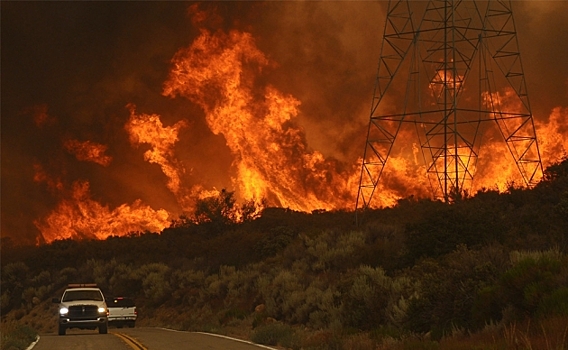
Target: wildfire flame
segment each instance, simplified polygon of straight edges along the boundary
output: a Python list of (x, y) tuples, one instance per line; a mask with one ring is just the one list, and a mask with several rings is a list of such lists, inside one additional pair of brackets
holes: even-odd
[(211, 33), (201, 29), (201, 34), (190, 47), (178, 51), (173, 60), (173, 68), (164, 86), (164, 95), (172, 97), (182, 96), (199, 105), (205, 112), (208, 125), (214, 133), (223, 135), (234, 157), (233, 163), (237, 173), (233, 181), (240, 195), (245, 199), (266, 198), (269, 204), (304, 211), (345, 207), (354, 202), (356, 187), (354, 176), (358, 169), (354, 166), (345, 171), (340, 171), (338, 162), (324, 158), (320, 152), (309, 149), (304, 134), (293, 120), (299, 113), (300, 102), (292, 96), (284, 94), (271, 85), (261, 86), (255, 81), (255, 73), (260, 72), (271, 63), (256, 46), (251, 34), (236, 31)]
[[(511, 185), (523, 185), (523, 180), (501, 135), (489, 134), (489, 138), (484, 143), (480, 151), (478, 171), (475, 181), (475, 190), (490, 188), (505, 191)], [(568, 115), (566, 108), (556, 107), (552, 112), (547, 120), (540, 120), (533, 117), (535, 130), (538, 140), (540, 157), (544, 169), (566, 156), (566, 150), (568, 146), (568, 140), (566, 132), (568, 126), (566, 122)], [(514, 97), (516, 93), (511, 89), (505, 89), (504, 91), (492, 94), (484, 93), (484, 99), (486, 104), (492, 103), (498, 107), (506, 110), (520, 113), (523, 109), (520, 100)], [(509, 132), (520, 127), (521, 123), (519, 118), (502, 118), (498, 120), (500, 128)]]
[[(274, 85), (264, 83), (259, 79), (263, 71), (277, 66), (256, 45), (252, 34), (235, 30), (213, 32), (200, 28), (200, 34), (188, 47), (180, 49), (173, 58), (171, 71), (163, 86), (163, 95), (171, 98), (182, 97), (197, 105), (204, 111), (208, 127), (214, 134), (223, 136), (232, 155), (234, 174), (232, 181), (237, 197), (243, 200), (265, 200), (268, 205), (309, 212), (318, 209), (353, 209), (359, 183), (361, 158), (349, 164), (327, 157), (308, 146), (305, 134), (296, 121), (301, 114), (301, 102), (293, 96), (279, 91)], [(66, 238), (88, 238), (103, 239), (109, 236), (145, 231), (159, 232), (170, 225), (173, 214), (163, 209), (153, 209), (139, 200), (113, 208), (91, 199), (89, 181), (75, 180), (68, 189), (59, 178), (48, 175), (41, 165), (36, 165), (34, 181), (47, 184), (51, 191), (62, 198), (57, 206), (44, 218), (33, 221), (46, 242)], [(144, 161), (158, 165), (167, 179), (167, 186), (184, 212), (192, 212), (196, 199), (218, 195), (219, 191), (199, 185), (189, 185), (185, 180), (188, 175), (174, 148), (179, 139), (179, 131), (190, 126), (183, 118), (171, 126), (164, 126), (158, 114), (138, 113), (134, 104), (127, 104), (130, 116), (124, 127), (133, 147), (150, 147), (144, 154)], [(406, 196), (428, 197), (430, 191), (425, 166), (418, 155), (421, 146), (404, 141), (414, 136), (400, 133), (397, 147), (391, 154), (376, 192), (375, 206), (389, 206)], [(495, 134), (485, 139), (480, 151), (473, 191), (485, 188), (505, 189), (512, 182), (520, 183), (520, 177), (504, 141)], [(544, 167), (565, 156), (568, 145), (568, 108), (557, 107), (553, 110), (548, 121), (535, 123)], [(81, 161), (91, 161), (106, 168), (113, 160), (106, 154), (107, 145), (71, 139), (63, 143), (65, 149)], [(38, 128), (54, 121), (44, 107), (35, 110), (35, 121)], [(203, 20), (203, 12), (194, 11), (193, 23), (198, 26)], [(496, 97), (503, 104), (507, 103), (506, 92)], [(449, 75), (445, 74), (434, 79), (448, 79)]]
[(568, 146), (568, 124), (568, 107), (555, 107), (546, 122), (539, 121), (535, 121), (535, 126), (539, 140), (541, 154), (543, 161), (543, 165), (545, 168), (562, 158), (567, 156)]
[(169, 226), (169, 215), (167, 211), (162, 209), (157, 211), (141, 203), (140, 199), (130, 205), (124, 204), (114, 209), (104, 206), (90, 198), (89, 183), (85, 181), (75, 181), (72, 186), (70, 196), (62, 200), (52, 212), (43, 220), (37, 220), (33, 222), (42, 233), (43, 239), (48, 243), (58, 239), (82, 239), (86, 238), (103, 239), (115, 235), (121, 236), (133, 232), (158, 232)]
[(437, 99), (441, 98), (441, 93), (445, 90), (449, 91), (454, 97), (462, 87), (464, 80), (464, 76), (457, 74), (454, 77), (454, 73), (448, 69), (438, 69), (434, 76), (429, 84), (429, 88), (432, 96)]
[(133, 104), (126, 105), (130, 112), (130, 117), (124, 128), (129, 134), (131, 144), (135, 147), (142, 144), (148, 144), (152, 148), (144, 153), (144, 158), (146, 161), (160, 165), (163, 173), (167, 176), (168, 180), (167, 186), (170, 191), (176, 195), (178, 202), (186, 212), (193, 209), (193, 204), (190, 198), (181, 184), (181, 178), (185, 172), (183, 165), (177, 159), (174, 153), (173, 147), (178, 140), (178, 134), (181, 129), (188, 126), (187, 121), (181, 120), (171, 127), (164, 127), (158, 115), (136, 114), (136, 108)]
[(83, 161), (91, 161), (95, 163), (99, 164), (103, 166), (109, 166), (113, 158), (105, 154), (108, 147), (105, 145), (100, 144), (89, 141), (82, 142), (77, 140), (72, 139), (64, 142), (64, 148), (69, 152), (75, 155), (78, 160)]

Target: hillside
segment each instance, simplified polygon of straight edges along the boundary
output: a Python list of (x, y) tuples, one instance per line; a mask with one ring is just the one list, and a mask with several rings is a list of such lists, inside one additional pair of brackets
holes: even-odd
[(238, 224), (215, 216), (198, 224), (183, 219), (160, 233), (133, 233), (128, 236), (86, 241), (63, 240), (37, 247), (15, 246), (2, 240), (2, 282), (1, 309), (3, 327), (16, 323), (25, 324), (40, 332), (52, 332), (55, 328), (55, 306), (48, 301), (60, 294), (65, 285), (72, 282), (95, 282), (109, 295), (134, 297), (139, 308), (139, 325), (159, 325), (185, 330), (195, 330), (237, 335), (257, 342), (297, 349), (352, 349), (455, 348), (455, 342), (508, 348), (517, 339), (523, 339), (533, 349), (562, 349), (568, 342), (568, 159), (546, 169), (544, 179), (533, 189), (512, 187), (505, 193), (488, 190), (457, 199), (451, 204), (427, 200), (404, 199), (394, 207), (361, 213), (356, 227), (354, 212), (322, 212), (304, 213), (269, 207), (256, 219)]

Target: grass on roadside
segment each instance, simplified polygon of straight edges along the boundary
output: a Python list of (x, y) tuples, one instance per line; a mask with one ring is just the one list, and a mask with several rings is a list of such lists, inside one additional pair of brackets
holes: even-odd
[(563, 350), (568, 349), (568, 317), (555, 317), (542, 320), (530, 320), (520, 323), (513, 323), (498, 327), (488, 327), (484, 330), (470, 335), (454, 336), (442, 339), (439, 348), (441, 350), (450, 349), (454, 350), (465, 349), (504, 349), (502, 350), (515, 349), (548, 350)]
[(4, 350), (21, 350), (25, 349), (35, 340), (37, 336), (37, 332), (29, 326), (13, 322), (8, 323), (2, 323), (1, 337), (0, 348)]

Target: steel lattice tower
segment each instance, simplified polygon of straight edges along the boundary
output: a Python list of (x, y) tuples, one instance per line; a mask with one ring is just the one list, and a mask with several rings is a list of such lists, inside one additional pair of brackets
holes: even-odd
[[(410, 127), (417, 135), (433, 197), (450, 201), (471, 188), (477, 164), (481, 140), (487, 123), (499, 130), (527, 186), (533, 186), (542, 176), (542, 165), (523, 71), (510, 1), (495, 0), (483, 1), (436, 0), (410, 2), (406, 0), (390, 0), (388, 7), (366, 142), (355, 210), (370, 208), (376, 190), (398, 135), (402, 129)], [(504, 104), (504, 94), (508, 100)]]

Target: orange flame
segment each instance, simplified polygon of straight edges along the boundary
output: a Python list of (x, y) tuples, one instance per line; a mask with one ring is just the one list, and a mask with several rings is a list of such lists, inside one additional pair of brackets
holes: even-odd
[(146, 161), (160, 165), (162, 170), (169, 180), (167, 186), (172, 192), (177, 193), (180, 188), (180, 173), (183, 173), (183, 167), (178, 163), (173, 154), (173, 146), (178, 140), (178, 133), (181, 128), (187, 125), (185, 121), (180, 121), (172, 127), (163, 127), (160, 119), (158, 115), (136, 114), (135, 106), (129, 103), (128, 107), (131, 113), (129, 121), (126, 123), (125, 128), (129, 134), (131, 144), (135, 146), (145, 143), (149, 144), (152, 148), (144, 153), (144, 157)]
[(439, 98), (444, 89), (448, 91), (455, 96), (462, 86), (464, 81), (464, 75), (454, 74), (452, 70), (442, 68), (437, 70), (434, 76), (431, 80), (429, 84), (429, 88), (431, 92), (432, 97)]
[(552, 111), (547, 121), (535, 121), (535, 126), (539, 140), (540, 149), (544, 168), (548, 167), (561, 159), (567, 156), (568, 146), (568, 107), (555, 107)]
[(283, 94), (272, 86), (256, 86), (255, 73), (272, 64), (256, 46), (251, 34), (232, 31), (227, 34), (220, 32), (214, 34), (202, 29), (201, 34), (190, 47), (180, 50), (173, 59), (173, 68), (164, 86), (164, 95), (172, 97), (183, 96), (199, 105), (205, 112), (209, 127), (216, 134), (223, 134), (235, 159), (233, 163), (238, 174), (232, 181), (244, 199), (265, 198), (272, 205), (307, 211), (315, 209), (333, 209), (353, 206), (356, 186), (350, 179), (358, 170), (356, 164), (341, 172), (338, 162), (324, 158), (320, 152), (309, 150), (304, 134), (294, 122), (294, 118), (298, 116), (300, 102), (292, 96)]
[(130, 141), (133, 146), (138, 146), (142, 144), (148, 144), (152, 148), (144, 153), (144, 159), (150, 163), (158, 164), (164, 174), (168, 178), (167, 187), (176, 197), (178, 203), (184, 212), (190, 212), (194, 210), (196, 198), (202, 199), (206, 197), (218, 195), (218, 190), (204, 190), (201, 185), (195, 185), (190, 188), (183, 185), (182, 179), (186, 171), (183, 164), (179, 161), (175, 154), (174, 149), (175, 144), (179, 141), (178, 134), (181, 129), (188, 126), (187, 120), (181, 120), (170, 127), (163, 126), (159, 115), (137, 114), (135, 106), (132, 104), (126, 105), (130, 110), (130, 117), (125, 126), (126, 131), (129, 133)]
[[(480, 150), (479, 163), (477, 168), (480, 173), (476, 174), (476, 190), (484, 188), (495, 188), (504, 192), (510, 184), (523, 185), (523, 180), (501, 135), (490, 135)], [(540, 157), (544, 169), (566, 157), (566, 151), (568, 147), (568, 108), (556, 107), (546, 120), (542, 121), (538, 118), (533, 118), (535, 130), (538, 141)], [(510, 88), (500, 93), (488, 94), (484, 94), (485, 104), (491, 99), (493, 104), (510, 111), (522, 111), (520, 99), (516, 98), (514, 91)], [(519, 119), (499, 120), (502, 129), (509, 131), (518, 128), (520, 124)]]
[(33, 177), (34, 182), (41, 183), (43, 182), (47, 184), (49, 190), (53, 192), (59, 191), (63, 190), (63, 184), (60, 179), (53, 180), (45, 171), (43, 167), (39, 164), (34, 164), (33, 169), (34, 167), (34, 179)]
[(101, 165), (107, 167), (111, 162), (113, 158), (105, 154), (108, 147), (105, 145), (100, 144), (89, 141), (82, 142), (77, 140), (72, 139), (64, 142), (64, 146), (70, 153), (75, 155), (78, 160), (83, 161), (90, 161)]
[(104, 239), (112, 235), (122, 236), (132, 232), (139, 232), (143, 231), (158, 232), (169, 226), (169, 215), (167, 211), (162, 209), (156, 211), (137, 200), (129, 206), (124, 204), (112, 210), (108, 206), (104, 206), (90, 198), (89, 183), (85, 181), (77, 181), (73, 184), (70, 197), (62, 200), (52, 212), (44, 220), (35, 220), (34, 223), (41, 232), (44, 240), (48, 243), (58, 239)]
[[(237, 196), (245, 200), (266, 200), (267, 205), (284, 207), (308, 212), (318, 209), (353, 209), (359, 183), (361, 159), (349, 164), (342, 163), (309, 147), (304, 133), (295, 121), (301, 113), (301, 102), (293, 96), (280, 91), (273, 85), (260, 83), (262, 70), (277, 66), (258, 49), (251, 34), (234, 30), (227, 33), (220, 31), (213, 33), (201, 28), (200, 34), (189, 47), (180, 49), (173, 58), (171, 72), (163, 87), (163, 95), (173, 98), (179, 96), (186, 98), (199, 106), (205, 113), (207, 124), (214, 134), (223, 136), (233, 157), (234, 176), (232, 180)], [(63, 199), (45, 219), (33, 221), (47, 242), (63, 238), (101, 238), (143, 231), (159, 232), (169, 225), (172, 214), (163, 209), (155, 210), (137, 200), (130, 205), (124, 204), (112, 209), (90, 198), (88, 181), (75, 181), (67, 193), (62, 181), (51, 179), (40, 165), (36, 165), (35, 181), (47, 183), (51, 190), (62, 194)], [(218, 195), (219, 191), (198, 185), (187, 186), (185, 167), (176, 156), (174, 147), (179, 140), (180, 129), (188, 126), (187, 120), (181, 120), (171, 126), (164, 126), (158, 114), (137, 113), (134, 105), (129, 103), (130, 117), (124, 126), (133, 147), (150, 146), (144, 154), (144, 161), (158, 165), (167, 179), (167, 188), (172, 192), (183, 211), (192, 212), (196, 200)], [(403, 132), (399, 136), (377, 188), (374, 205), (380, 207), (395, 205), (399, 199), (410, 196), (429, 197), (431, 193), (425, 166), (418, 154), (421, 146), (401, 141), (415, 138)], [(473, 190), (496, 187), (503, 192), (511, 182), (520, 183), (521, 177), (502, 137), (496, 133), (485, 136), (477, 163)], [(557, 107), (546, 122), (535, 122), (544, 167), (558, 160), (568, 147), (568, 108)], [(107, 147), (89, 141), (81, 142), (72, 140), (65, 143), (65, 148), (80, 160), (93, 161), (104, 166), (108, 166), (113, 159), (105, 154)], [(50, 120), (46, 107), (36, 109), (35, 125), (42, 126)], [(206, 16), (193, 5), (189, 10), (195, 12), (194, 24), (201, 24)], [(509, 91), (491, 97), (500, 104), (514, 103), (507, 99)], [(453, 79), (450, 75), (438, 72), (435, 82)]]

